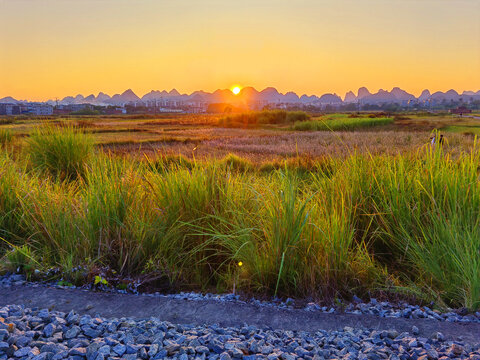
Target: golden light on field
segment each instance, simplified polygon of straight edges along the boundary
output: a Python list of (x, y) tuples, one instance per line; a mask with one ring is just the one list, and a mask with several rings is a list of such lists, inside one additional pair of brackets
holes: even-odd
[(241, 89), (239, 86), (235, 86), (230, 90), (236, 95), (238, 95), (240, 93)]

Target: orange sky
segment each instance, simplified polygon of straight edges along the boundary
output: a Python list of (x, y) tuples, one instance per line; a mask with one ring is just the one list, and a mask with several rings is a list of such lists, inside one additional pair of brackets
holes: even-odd
[(211, 91), (237, 84), (254, 87), (260, 90), (272, 85), (282, 92), (294, 91), (300, 94), (319, 94), (335, 92), (343, 96), (347, 90), (365, 86), (372, 91), (398, 86), (417, 95), (425, 88), (432, 90), (480, 90), (480, 1), (476, 0), (310, 0), (289, 1), (285, 0), (204, 1), (122, 0), (0, 0), (0, 98), (9, 95), (19, 99), (42, 100), (69, 95), (97, 93), (102, 91), (112, 95), (131, 87), (139, 96), (153, 89), (176, 89), (188, 93), (200, 89)]

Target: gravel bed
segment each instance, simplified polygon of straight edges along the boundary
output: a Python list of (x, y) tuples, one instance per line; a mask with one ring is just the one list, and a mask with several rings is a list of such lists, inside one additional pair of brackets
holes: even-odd
[[(354, 296), (354, 302), (346, 304), (342, 307), (333, 307), (321, 306), (313, 302), (308, 303), (302, 310), (313, 312), (317, 311), (325, 313), (342, 313), (364, 315), (373, 315), (385, 318), (426, 319), (432, 319), (449, 322), (480, 323), (480, 312), (468, 314), (467, 309), (451, 309), (446, 312), (431, 309), (426, 306), (413, 305), (403, 302), (399, 303), (383, 302), (379, 302), (373, 298), (368, 302), (364, 302), (360, 299)], [(192, 292), (182, 292), (177, 294), (139, 293), (135, 291), (120, 290), (109, 288), (102, 288), (102, 291), (117, 293), (131, 293), (140, 296), (160, 297), (186, 300), (193, 301), (212, 300), (222, 302), (232, 302), (244, 304), (249, 304), (261, 307), (270, 307), (282, 309), (290, 309), (299, 308), (295, 304), (295, 299), (264, 301), (253, 298), (245, 300), (238, 295), (232, 294), (204, 294)], [(58, 285), (58, 283), (46, 283), (26, 282), (24, 275), (14, 274), (0, 276), (0, 287), (3, 286), (21, 285), (26, 286), (46, 286), (58, 288), (75, 288), (75, 286), (70, 287)]]
[(347, 327), (337, 331), (318, 331), (314, 333), (264, 329), (246, 325), (236, 328), (223, 328), (215, 325), (202, 326), (177, 325), (154, 318), (136, 321), (128, 318), (107, 319), (88, 315), (80, 316), (74, 312), (66, 313), (50, 311), (46, 309), (32, 309), (16, 305), (8, 305), (0, 309), (0, 360), (17, 359), (51, 360), (70, 359), (74, 360), (133, 359), (217, 359), (221, 360), (236, 359), (307, 359), (415, 359), (419, 360), (436, 359), (472, 359), (480, 360), (480, 344), (471, 345), (458, 341), (445, 341), (444, 336), (437, 332), (430, 338), (418, 337), (418, 330), (414, 326), (411, 332), (398, 333), (394, 330), (355, 329)]

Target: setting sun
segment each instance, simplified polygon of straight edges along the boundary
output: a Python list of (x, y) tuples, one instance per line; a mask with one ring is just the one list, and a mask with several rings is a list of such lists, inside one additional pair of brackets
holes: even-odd
[(236, 95), (238, 95), (240, 93), (241, 89), (239, 86), (234, 86), (236, 87), (233, 87), (231, 91)]

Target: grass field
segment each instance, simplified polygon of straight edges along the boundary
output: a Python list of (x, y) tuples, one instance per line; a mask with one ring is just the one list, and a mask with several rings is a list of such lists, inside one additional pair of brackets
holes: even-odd
[[(462, 306), (472, 309), (480, 309), (480, 185), (478, 181), (479, 151), (473, 138), (459, 133), (447, 133), (448, 146), (432, 148), (428, 143), (432, 122), (444, 128), (457, 118), (434, 116), (428, 119), (411, 116), (395, 119), (392, 123), (359, 131), (291, 131), (282, 124), (278, 128), (230, 129), (218, 127), (218, 117), (203, 116), (198, 118), (140, 119), (108, 118), (48, 120), (49, 126), (31, 119), (0, 125), (0, 235), (4, 240), (0, 245), (1, 267), (6, 270), (20, 270), (33, 277), (57, 267), (67, 282), (80, 283), (97, 274), (116, 274), (134, 279), (157, 279), (156, 286), (166, 290), (185, 289), (231, 291), (233, 286), (247, 293), (303, 297), (310, 296), (323, 301), (369, 295), (414, 299), (419, 302), (435, 301), (438, 306)], [(110, 285), (120, 286), (111, 276)], [(330, 118), (343, 121), (344, 115)]]

